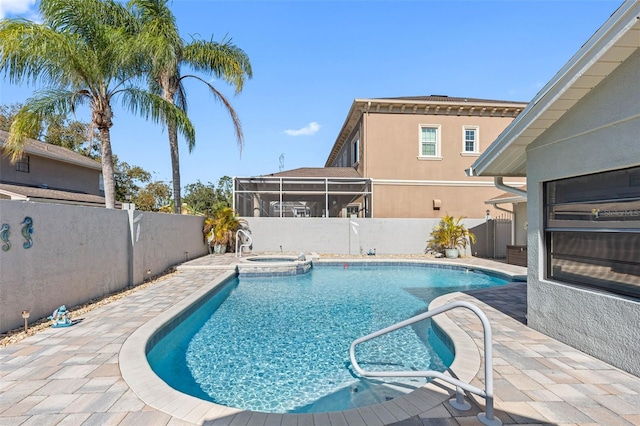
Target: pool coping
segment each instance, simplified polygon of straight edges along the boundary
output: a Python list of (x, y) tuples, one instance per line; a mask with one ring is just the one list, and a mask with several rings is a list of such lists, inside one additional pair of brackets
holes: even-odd
[[(256, 412), (224, 406), (188, 395), (173, 389), (153, 372), (146, 358), (147, 346), (157, 333), (211, 292), (238, 274), (235, 267), (209, 283), (140, 327), (126, 339), (119, 354), (119, 363), (122, 377), (135, 394), (148, 405), (158, 410), (188, 422), (200, 424), (206, 421), (212, 421), (242, 413), (248, 418)], [(438, 381), (433, 381), (408, 394), (383, 403), (332, 413), (341, 413), (347, 421), (355, 416), (364, 420), (365, 424), (379, 425), (380, 417), (390, 417), (400, 421), (430, 410), (450, 398), (455, 388), (451, 385)], [(450, 338), (455, 350), (455, 357), (447, 373), (469, 383), (475, 378), (481, 368), (481, 356), (473, 338), (445, 314), (431, 318), (438, 327)], [(430, 264), (490, 271), (516, 279), (518, 275), (510, 274), (497, 269), (462, 263), (453, 264), (444, 262), (421, 260), (392, 261), (392, 263), (409, 263)], [(318, 420), (331, 416), (331, 413), (290, 414), (258, 413), (263, 416), (267, 424), (284, 421), (286, 417), (312, 417)], [(378, 264), (389, 263), (389, 259), (344, 259), (317, 260), (313, 261), (323, 264), (351, 262)], [(429, 309), (441, 306), (462, 293), (454, 292), (436, 298), (429, 304)], [(372, 418), (372, 423), (367, 422), (367, 418)]]

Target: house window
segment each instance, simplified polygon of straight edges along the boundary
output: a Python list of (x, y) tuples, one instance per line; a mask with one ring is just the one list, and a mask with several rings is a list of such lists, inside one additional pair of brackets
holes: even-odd
[(463, 129), (463, 134), (462, 153), (479, 153), (479, 149), (478, 136), (479, 132), (478, 127), (465, 126)]
[(420, 146), (419, 157), (438, 157), (440, 153), (439, 140), (439, 126), (420, 126)]
[(16, 161), (15, 166), (15, 170), (19, 172), (24, 172), (29, 173), (29, 156), (25, 155), (24, 154), (21, 158)]
[(635, 184), (640, 174), (640, 167), (569, 178), (545, 183), (545, 216), (546, 270), (548, 278), (564, 282), (593, 288), (632, 297), (640, 297), (640, 202), (640, 187)]
[(352, 158), (353, 160), (352, 165), (358, 163), (359, 161), (359, 139), (355, 139), (352, 145)]

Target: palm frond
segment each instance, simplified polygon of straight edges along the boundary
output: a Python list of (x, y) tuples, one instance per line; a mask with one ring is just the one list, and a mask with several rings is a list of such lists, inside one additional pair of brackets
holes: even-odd
[(182, 78), (194, 78), (202, 82), (207, 85), (213, 95), (215, 99), (222, 103), (229, 114), (234, 126), (234, 128), (236, 135), (236, 140), (241, 156), (244, 143), (244, 138), (241, 123), (238, 116), (228, 99), (211, 84), (200, 77), (193, 75), (187, 75)]
[(58, 33), (48, 26), (21, 19), (0, 21), (0, 65), (9, 81), (13, 83), (31, 83), (35, 84), (39, 81), (60, 81), (65, 85), (69, 83), (68, 74), (69, 67), (68, 56), (77, 53), (77, 45), (73, 35), (66, 33)]
[(184, 60), (193, 70), (207, 74), (211, 74), (215, 77), (226, 81), (235, 87), (236, 93), (240, 93), (243, 87), (246, 78), (252, 78), (252, 69), (248, 55), (243, 50), (232, 44), (230, 40), (219, 43), (214, 41), (194, 40), (185, 46), (184, 51)]
[(173, 121), (180, 132), (185, 138), (190, 148), (195, 145), (195, 130), (186, 113), (175, 105), (164, 100), (161, 96), (133, 87), (129, 87), (122, 90), (122, 103), (124, 107), (129, 109), (133, 114), (140, 114), (143, 118), (152, 119), (154, 123), (162, 122)]
[(151, 75), (157, 76), (168, 69), (177, 70), (182, 57), (183, 41), (179, 34), (178, 28), (173, 14), (169, 8), (166, 0), (130, 0), (129, 6), (140, 23), (140, 27), (135, 40), (135, 50), (145, 56), (151, 64)]
[(6, 148), (11, 157), (11, 161), (15, 161), (21, 157), (23, 152), (25, 137), (37, 137), (41, 130), (43, 121), (48, 117), (59, 115), (67, 115), (73, 106), (86, 101), (86, 97), (80, 96), (70, 91), (49, 89), (37, 92), (33, 97), (28, 99), (20, 110), (16, 115), (10, 129), (6, 144)]

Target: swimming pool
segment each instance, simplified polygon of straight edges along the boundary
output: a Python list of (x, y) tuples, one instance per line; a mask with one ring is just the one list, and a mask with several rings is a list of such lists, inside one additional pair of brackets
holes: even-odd
[[(444, 293), (503, 284), (506, 280), (482, 273), (475, 273), (463, 268), (441, 268), (413, 266), (367, 266), (341, 263), (330, 266), (315, 267), (310, 274), (290, 277), (252, 278), (237, 279), (225, 285), (196, 311), (159, 341), (148, 353), (149, 362), (156, 373), (177, 390), (216, 403), (248, 410), (270, 412), (326, 412), (374, 404), (405, 393), (425, 383), (411, 379), (388, 382), (359, 380), (349, 371), (348, 346), (356, 338), (424, 311), (430, 300)], [(444, 369), (453, 356), (426, 325), (404, 329), (364, 347), (359, 357), (371, 369)]]

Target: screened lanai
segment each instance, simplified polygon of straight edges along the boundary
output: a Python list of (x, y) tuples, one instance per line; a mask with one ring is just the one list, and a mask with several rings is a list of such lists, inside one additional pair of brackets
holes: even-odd
[(371, 180), (361, 177), (354, 168), (332, 167), (328, 168), (302, 168), (263, 176), (234, 178), (234, 209), (241, 217), (371, 217), (372, 203)]

